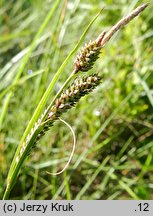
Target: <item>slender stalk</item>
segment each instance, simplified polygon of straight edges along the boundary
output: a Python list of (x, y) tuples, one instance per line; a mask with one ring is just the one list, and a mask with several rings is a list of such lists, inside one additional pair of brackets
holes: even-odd
[[(64, 61), (56, 73), (48, 87), (44, 94), (35, 111), (22, 137), (12, 161), (10, 169), (7, 178), (7, 186), (4, 194), (3, 199), (8, 199), (9, 197), (10, 192), (15, 182), (22, 164), (26, 158), (30, 149), (39, 133), (42, 129), (43, 128), (43, 124), (38, 127), (33, 133), (28, 143), (25, 147), (24, 146), (25, 142), (26, 139), (31, 130), (38, 119), (41, 113), (41, 112), (45, 105), (49, 96), (53, 89), (56, 83), (73, 54), (76, 52), (84, 38), (91, 26), (98, 17), (100, 14), (102, 10), (91, 20), (91, 21), (88, 25), (83, 33), (80, 38), (77, 44)], [(68, 78), (54, 98), (48, 108), (51, 106), (62, 91), (64, 87), (68, 84), (75, 75), (73, 71), (69, 76)], [(21, 150), (22, 152), (23, 147), (24, 147), (24, 151), (20, 154)]]
[(18, 156), (13, 157), (15, 158), (16, 163), (14, 163), (14, 169), (11, 176), (8, 175), (7, 181), (7, 185), (3, 198), (3, 200), (7, 200), (9, 198), (10, 192), (15, 183), (15, 181), (21, 166), (23, 162), (31, 147), (31, 146), (39, 133), (42, 129), (42, 127), (39, 127), (33, 134), (33, 135), (30, 140), (28, 145), (27, 145), (25, 149), (20, 157)]
[[(121, 28), (126, 25), (133, 19), (141, 13), (148, 5), (148, 3), (144, 3), (146, 4), (143, 4), (138, 7), (126, 16), (124, 17), (111, 28), (104, 36), (101, 42), (101, 46), (104, 46), (117, 31)], [(96, 41), (100, 40), (101, 35), (103, 35), (103, 34), (102, 32), (96, 40), (98, 40)]]
[(46, 116), (48, 113), (50, 109), (53, 105), (56, 100), (62, 92), (66, 86), (70, 83), (73, 78), (74, 80), (75, 75), (76, 77), (75, 70), (73, 70), (69, 77), (67, 79), (64, 83), (63, 85), (59, 90), (51, 102), (47, 108), (46, 113), (43, 118), (42, 121), (44, 121), (46, 117)]

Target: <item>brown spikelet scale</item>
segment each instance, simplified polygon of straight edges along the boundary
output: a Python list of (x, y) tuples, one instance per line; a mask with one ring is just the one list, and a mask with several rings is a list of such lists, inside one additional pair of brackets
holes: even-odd
[(91, 75), (91, 76), (81, 78), (77, 78), (69, 88), (61, 94), (60, 98), (56, 100), (55, 105), (53, 105), (48, 115), (48, 119), (53, 120), (57, 119), (63, 113), (69, 109), (77, 103), (81, 97), (87, 94), (93, 90), (96, 86), (100, 84), (102, 78), (99, 76), (95, 75)]
[(80, 53), (77, 56), (74, 62), (74, 68), (76, 74), (79, 71), (85, 72), (91, 69), (93, 66), (95, 62), (99, 57), (99, 55), (101, 51), (102, 45), (101, 47), (101, 42), (105, 34), (105, 33), (106, 32), (102, 33), (98, 39), (99, 40), (91, 41), (82, 48)]

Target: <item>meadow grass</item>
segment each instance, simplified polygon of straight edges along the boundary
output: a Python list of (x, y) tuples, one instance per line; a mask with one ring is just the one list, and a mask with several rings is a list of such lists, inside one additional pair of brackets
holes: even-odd
[[(61, 122), (57, 122), (54, 126), (38, 143), (36, 148), (30, 155), (22, 167), (17, 182), (10, 195), (10, 199), (132, 199), (152, 199), (153, 178), (151, 174), (153, 169), (153, 133), (152, 116), (153, 102), (152, 89), (153, 81), (152, 76), (153, 64), (152, 39), (153, 34), (152, 27), (153, 18), (151, 11), (153, 6), (150, 1), (149, 7), (141, 15), (115, 35), (109, 42), (98, 60), (89, 74), (96, 72), (103, 76), (103, 83), (91, 94), (82, 99), (76, 107), (62, 116), (73, 127), (77, 137), (77, 147), (71, 163), (67, 170), (60, 176), (50, 176), (45, 171), (54, 172), (61, 170), (68, 160), (72, 146), (72, 138), (69, 130)], [(1, 67), (0, 80), (1, 115), (0, 150), (0, 197), (2, 198), (6, 184), (4, 183), (14, 154), (17, 146), (33, 113), (52, 78), (66, 57), (75, 46), (83, 32), (94, 16), (99, 12), (100, 8), (105, 8), (86, 35), (85, 42), (95, 38), (101, 32), (107, 30), (117, 22), (121, 17), (129, 12), (143, 1), (137, 1), (127, 2), (123, 0), (117, 1), (78, 1), (59, 1), (58, 5), (54, 12), (54, 16), (48, 18), (46, 24), (42, 25), (53, 7), (54, 1), (34, 1), (22, 1), (11, 2), (1, 1), (0, 14), (1, 35), (0, 40), (0, 63)], [(68, 64), (50, 97), (50, 99), (55, 95), (73, 69), (73, 58)]]

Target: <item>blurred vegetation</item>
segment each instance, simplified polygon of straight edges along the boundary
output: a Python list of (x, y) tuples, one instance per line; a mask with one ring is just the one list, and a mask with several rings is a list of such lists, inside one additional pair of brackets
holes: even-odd
[[(11, 199), (153, 199), (153, 89), (153, 27), (153, 2), (150, 0), (150, 5), (143, 13), (115, 35), (105, 47), (99, 59), (89, 74), (96, 72), (104, 76), (102, 84), (91, 94), (83, 98), (75, 108), (63, 115), (63, 119), (70, 123), (74, 129), (77, 137), (77, 145), (73, 159), (67, 170), (59, 176), (50, 176), (45, 171), (56, 172), (63, 168), (70, 154), (73, 139), (69, 130), (61, 122), (57, 122), (54, 126), (39, 143), (23, 165), (17, 182), (11, 194)], [(115, 1), (109, 0), (102, 1), (98, 0), (60, 0), (57, 10), (40, 37), (27, 63), (19, 80), (13, 86), (12, 84), (35, 36), (48, 13), (52, 8), (54, 0), (15, 0), (4, 1), (0, 0), (0, 112), (3, 113), (8, 92), (12, 92), (4, 118), (0, 117), (2, 125), (0, 135), (0, 197), (1, 199), (6, 185), (6, 177), (16, 148), (29, 120), (53, 76), (65, 58), (75, 45), (86, 27), (93, 17), (104, 7), (103, 12), (93, 25), (86, 37), (85, 43), (97, 37), (103, 30), (107, 30), (122, 17), (144, 1), (132, 0), (134, 1), (122, 0)], [(73, 69), (73, 58), (56, 86), (55, 92), (50, 97), (54, 95)]]

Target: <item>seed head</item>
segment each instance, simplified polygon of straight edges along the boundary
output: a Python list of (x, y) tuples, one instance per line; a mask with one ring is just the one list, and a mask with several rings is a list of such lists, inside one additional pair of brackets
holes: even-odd
[(85, 72), (91, 69), (93, 66), (95, 62), (99, 57), (99, 55), (101, 51), (102, 45), (101, 47), (101, 42), (105, 34), (105, 32), (103, 32), (97, 40), (93, 41), (91, 41), (82, 48), (80, 53), (77, 56), (74, 62), (74, 69), (76, 74), (79, 71)]
[(48, 115), (48, 119), (52, 120), (53, 121), (59, 117), (61, 116), (61, 114), (65, 112), (77, 103), (81, 97), (87, 94), (93, 90), (96, 86), (100, 84), (102, 78), (99, 76), (95, 75), (91, 75), (91, 76), (81, 78), (77, 78), (73, 83), (66, 91), (62, 93), (59, 99), (57, 99), (55, 103), (51, 109)]
[(69, 109), (73, 107), (79, 100), (82, 97), (95, 89), (101, 82), (102, 77), (95, 74), (90, 76), (81, 78), (76, 78), (72, 84), (67, 88), (55, 102), (55, 103), (50, 110), (48, 115), (45, 120), (43, 124), (42, 130), (39, 133), (35, 140), (34, 145), (35, 147), (37, 142), (50, 128), (51, 127), (52, 127), (54, 122), (65, 112)]

